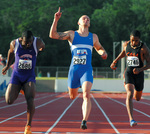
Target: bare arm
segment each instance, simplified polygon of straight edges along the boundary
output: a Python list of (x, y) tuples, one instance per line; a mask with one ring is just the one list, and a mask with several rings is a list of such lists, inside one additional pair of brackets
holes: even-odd
[(117, 62), (121, 59), (125, 57), (126, 55), (126, 51), (125, 51), (127, 44), (127, 43), (126, 41), (123, 45), (124, 49), (123, 50), (117, 57), (111, 64), (110, 67), (114, 70), (118, 67), (115, 67)]
[(69, 32), (70, 33), (69, 31), (63, 32), (57, 32), (57, 25), (62, 13), (60, 12), (60, 8), (59, 6), (58, 12), (55, 13), (54, 18), (52, 25), (50, 29), (49, 37), (54, 39), (65, 40), (69, 40), (70, 36)]
[(145, 61), (146, 59), (146, 66), (145, 64), (143, 68), (142, 69), (142, 70), (146, 70), (150, 68), (150, 52), (149, 48), (145, 45), (145, 49), (144, 53), (145, 51), (144, 56), (143, 54)]
[(104, 59), (107, 59), (107, 55), (108, 57), (107, 53), (103, 47), (100, 43), (97, 35), (95, 34), (93, 34), (94, 47), (98, 54), (102, 56), (101, 57)]
[(4, 76), (7, 72), (7, 71), (11, 65), (14, 58), (14, 52), (15, 44), (15, 40), (13, 41), (11, 41), (10, 45), (10, 49), (8, 50), (7, 61), (6, 66), (2, 69), (2, 73)]
[(146, 70), (150, 68), (150, 52), (149, 48), (145, 45), (143, 45), (143, 59), (146, 60), (146, 65), (142, 66), (144, 67), (138, 68), (134, 68), (133, 71), (134, 74), (137, 74), (142, 71)]
[(43, 51), (45, 48), (45, 44), (41, 38), (38, 38), (37, 41), (37, 50), (39, 51)]

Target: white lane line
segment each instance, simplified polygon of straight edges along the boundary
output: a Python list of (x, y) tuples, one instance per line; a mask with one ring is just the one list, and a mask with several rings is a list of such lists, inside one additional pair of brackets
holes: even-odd
[[(116, 102), (126, 107), (126, 105), (125, 104), (121, 102), (111, 98), (106, 95), (102, 95), (104, 96), (111, 100)], [(135, 108), (132, 109), (150, 118), (150, 115), (147, 114)]]
[[(46, 96), (50, 96), (46, 94), (39, 95), (38, 93), (36, 96), (37, 97), (39, 97), (37, 98), (44, 96), (45, 97)], [(19, 100), (24, 100), (24, 98), (20, 96), (17, 98), (17, 102)], [(4, 99), (0, 101), (0, 103), (6, 102), (5, 99), (4, 97)], [(59, 94), (50, 94), (53, 96), (57, 95)], [(11, 106), (10, 104), (9, 106)], [(20, 92), (20, 94), (21, 94), (21, 93)], [(13, 105), (13, 104), (12, 103), (12, 105)]]
[(2, 100), (1, 102), (0, 100), (0, 103), (6, 102), (4, 101), (6, 100)]
[[(4, 99), (0, 101), (0, 103), (6, 102), (5, 99), (4, 97)], [(22, 99), (23, 101), (23, 98), (19, 97), (18, 99), (17, 97), (17, 100), (21, 100)]]
[(147, 105), (149, 105), (150, 107), (150, 103), (139, 101), (137, 101), (133, 100), (133, 102), (139, 103)]
[(94, 101), (103, 114), (111, 126), (117, 134), (121, 134), (120, 133), (113, 124), (108, 117), (104, 111), (101, 107), (93, 96), (91, 93), (91, 95)]
[[(16, 106), (21, 104), (26, 103), (26, 101), (22, 101), (24, 102), (21, 102), (13, 104), (0, 107), (0, 109), (8, 108), (11, 107)], [(43, 99), (49, 97), (54, 96), (56, 95), (49, 95), (47, 96), (46, 96), (39, 98), (34, 99), (34, 101)]]
[[(52, 100), (40, 105), (35, 107), (35, 109), (39, 108), (53, 102), (62, 98), (65, 96), (69, 95), (67, 94), (63, 95), (63, 96)], [(21, 113), (11, 117), (4, 120), (0, 121), (0, 124), (7, 121), (19, 116), (24, 114), (25, 113), (27, 112), (25, 111)]]
[[(9, 134), (11, 133), (8, 131), (0, 131), (0, 133), (4, 134), (7, 133), (5, 134)], [(19, 134), (23, 134), (25, 132), (21, 132), (17, 131), (19, 132), (10, 132), (12, 133), (14, 133), (17, 134), (15, 133)], [(44, 134), (44, 132), (33, 132), (31, 133), (40, 134)]]
[(77, 99), (78, 98), (80, 94), (70, 103), (70, 104), (60, 116), (52, 126), (47, 130), (45, 134), (48, 134), (57, 124), (67, 111)]

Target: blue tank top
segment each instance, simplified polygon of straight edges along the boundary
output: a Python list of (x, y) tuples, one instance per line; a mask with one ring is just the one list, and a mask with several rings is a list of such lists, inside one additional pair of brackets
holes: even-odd
[(92, 67), (91, 62), (92, 58), (93, 42), (93, 34), (89, 32), (89, 35), (87, 37), (83, 37), (79, 35), (77, 31), (75, 31), (74, 38), (72, 44), (70, 42), (71, 48), (72, 57), (71, 66), (77, 66)]
[(16, 39), (15, 46), (15, 51), (14, 49), (15, 57), (14, 70), (12, 71), (16, 71), (14, 72), (22, 75), (32, 74), (36, 74), (34, 73), (34, 69), (36, 64), (37, 51), (36, 42), (37, 38), (35, 36), (34, 39), (33, 43), (29, 49), (24, 49), (20, 43), (19, 44), (19, 39)]

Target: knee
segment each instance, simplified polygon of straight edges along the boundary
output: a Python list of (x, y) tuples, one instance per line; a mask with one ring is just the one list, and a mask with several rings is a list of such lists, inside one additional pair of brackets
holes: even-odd
[(70, 95), (70, 99), (73, 100), (77, 97), (74, 95)]
[(71, 90), (70, 88), (69, 93), (70, 99), (73, 100), (77, 97), (78, 93), (78, 91), (76, 90)]
[(28, 97), (27, 99), (26, 97), (27, 105), (32, 105), (34, 102), (34, 98), (32, 97)]
[(133, 92), (129, 92), (128, 90), (127, 95), (127, 99), (132, 99), (133, 97)]
[(85, 100), (89, 100), (90, 98), (90, 93), (86, 92), (84, 93), (83, 94), (83, 99)]
[(9, 96), (6, 92), (5, 95), (5, 102), (9, 105), (13, 103), (15, 101), (13, 101), (11, 96)]
[(8, 105), (12, 104), (14, 101), (12, 98), (12, 97), (5, 96), (5, 100)]
[(13, 104), (13, 101), (9, 100), (11, 99), (6, 99), (6, 103), (9, 105)]
[(136, 102), (137, 101), (140, 101), (142, 99), (140, 98), (135, 97)]

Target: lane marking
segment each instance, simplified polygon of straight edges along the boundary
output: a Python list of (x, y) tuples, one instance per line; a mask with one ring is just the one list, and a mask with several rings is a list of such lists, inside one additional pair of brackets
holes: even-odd
[[(35, 109), (42, 107), (48, 104), (60, 99), (68, 95), (69, 94), (67, 94), (63, 95), (63, 96), (52, 100), (47, 102), (35, 107)], [(19, 116), (22, 115), (28, 111), (25, 111), (21, 113), (13, 116), (4, 120), (0, 121), (0, 124), (7, 121)]]
[[(13, 104), (0, 107), (0, 109), (8, 108), (11, 107), (15, 106), (26, 103), (26, 101), (22, 101), (24, 102), (21, 102)], [(49, 95), (47, 96), (46, 96), (39, 98), (34, 99), (34, 101), (43, 99), (49, 97), (54, 96), (56, 95)]]
[[(7, 133), (5, 134), (9, 134), (11, 133), (8, 131), (0, 131), (0, 133), (4, 134)], [(43, 134), (45, 132), (33, 132), (31, 133), (39, 134)], [(21, 132), (17, 131), (19, 132), (11, 132), (12, 133), (16, 133), (23, 134), (25, 132)]]
[[(79, 132), (51, 132), (51, 134), (85, 134), (85, 133)], [(46, 132), (33, 132), (31, 133), (39, 134), (43, 134)], [(3, 131), (1, 131), (0, 133), (5, 134), (3, 133), (7, 133), (7, 134), (11, 132)], [(12, 132), (10, 133), (15, 133), (16, 134), (17, 133), (22, 134), (25, 132)], [(105, 134), (103, 133), (86, 133), (87, 134)], [(134, 133), (122, 133), (125, 134), (136, 134)], [(144, 133), (135, 133), (138, 134), (146, 134)], [(106, 134), (111, 134), (113, 133), (104, 133)]]
[(150, 104), (146, 102), (138, 101), (132, 100), (136, 103), (139, 103), (143, 104), (148, 105), (150, 106)]
[(45, 134), (48, 134), (57, 124), (67, 111), (77, 99), (78, 98), (80, 94), (70, 103), (70, 104), (60, 116), (52, 126), (47, 130)]
[[(0, 101), (0, 103), (6, 102), (5, 99), (4, 97), (4, 99)], [(18, 97), (17, 100), (22, 100), (20, 99), (24, 100), (23, 99), (22, 97)]]
[(103, 114), (104, 115), (106, 119), (114, 130), (117, 134), (121, 134), (120, 133), (113, 124), (108, 117), (104, 111), (101, 107), (93, 96), (91, 93), (91, 95), (94, 101)]
[[(126, 107), (126, 105), (125, 104), (121, 102), (111, 98), (108, 96), (103, 94), (103, 96), (107, 97), (107, 98), (120, 104)], [(132, 109), (150, 118), (150, 115), (147, 114), (135, 108)]]

